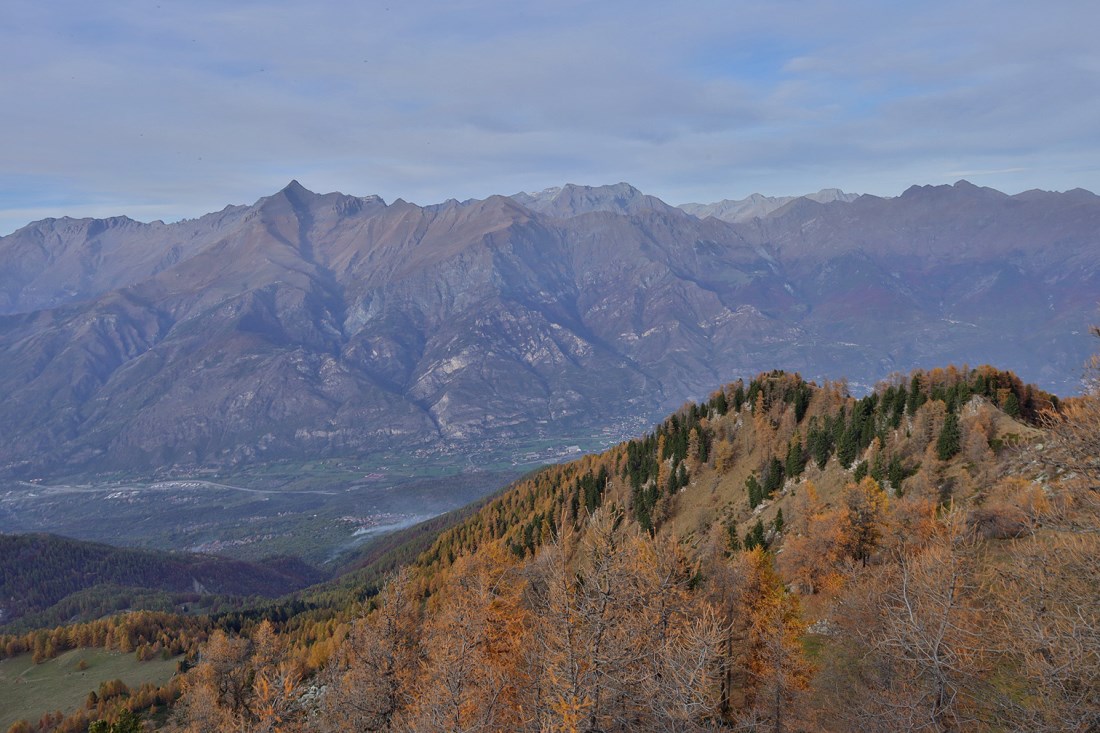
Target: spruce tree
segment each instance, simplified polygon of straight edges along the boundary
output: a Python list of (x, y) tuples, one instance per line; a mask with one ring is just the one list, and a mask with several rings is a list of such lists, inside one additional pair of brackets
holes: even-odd
[(803, 419), (808, 409), (812, 396), (812, 391), (808, 385), (804, 383), (800, 383), (796, 390), (794, 400), (795, 414), (796, 422), (800, 423)]
[(917, 375), (913, 375), (911, 382), (911, 386), (907, 406), (907, 412), (910, 416), (914, 416), (918, 409), (928, 398), (921, 389), (920, 379)]
[(902, 416), (904, 415), (907, 399), (907, 393), (903, 384), (898, 389), (890, 416), (890, 426), (895, 429), (899, 428)]
[(801, 440), (796, 438), (790, 442), (788, 449), (785, 468), (787, 476), (793, 478), (797, 478), (803, 471), (805, 466), (805, 462)]
[(728, 410), (728, 404), (724, 389), (718, 391), (718, 393), (712, 401), (712, 405), (718, 414), (719, 415), (725, 415)]
[(827, 464), (829, 458), (832, 451), (832, 446), (829, 434), (826, 430), (813, 428), (808, 437), (809, 449), (818, 468), (823, 470)]
[(848, 429), (841, 434), (840, 438), (837, 442), (836, 453), (839, 463), (846, 469), (850, 467), (856, 456), (858, 449), (859, 434), (856, 430)]
[(961, 443), (961, 434), (957, 413), (948, 413), (945, 418), (944, 423), (937, 441), (936, 448), (938, 457), (944, 461), (948, 460), (954, 456), (960, 451)]
[(874, 478), (877, 483), (882, 484), (886, 477), (886, 466), (884, 462), (883, 450), (879, 450), (876, 454), (868, 472), (871, 477)]
[(763, 491), (754, 473), (750, 475), (746, 481), (746, 488), (748, 493), (750, 508), (754, 508), (760, 504), (763, 498)]
[(773, 456), (768, 465), (766, 474), (763, 485), (763, 498), (771, 498), (774, 492), (783, 486), (784, 478), (784, 474), (783, 465), (778, 458)]
[(727, 538), (727, 554), (731, 555), (735, 552), (742, 550), (742, 544), (738, 537), (736, 524), (732, 521), (726, 526)]
[(743, 383), (739, 382), (733, 396), (733, 410), (739, 412), (745, 401), (745, 392)]
[(902, 483), (907, 476), (907, 473), (904, 468), (899, 457), (896, 455), (892, 456), (887, 469), (887, 478), (891, 486), (899, 496), (901, 493), (901, 487)]
[(754, 526), (746, 535), (744, 539), (744, 550), (750, 551), (758, 547), (766, 548), (764, 527), (761, 519), (758, 519)]

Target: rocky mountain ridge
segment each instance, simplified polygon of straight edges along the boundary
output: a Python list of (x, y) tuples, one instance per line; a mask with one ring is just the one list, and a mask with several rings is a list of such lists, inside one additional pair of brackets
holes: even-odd
[(738, 223), (694, 216), (629, 186), (581, 187), (428, 206), (334, 193), (318, 195), (293, 182), (273, 196), (175, 225), (127, 220), (44, 220), (0, 239), (0, 257), (9, 265), (0, 276), (0, 428), (0, 466), (8, 473), (199, 466), (362, 453), (393, 446), (448, 451), (476, 443), (510, 450), (548, 438), (595, 435), (626, 420), (650, 420), (715, 384), (777, 364), (818, 379), (849, 375), (858, 389), (899, 368), (951, 362), (1002, 363), (1050, 389), (1070, 394), (1089, 347), (1085, 329), (1096, 317), (1100, 199), (1087, 192), (1005, 194), (967, 184), (912, 188), (896, 199), (792, 200), (764, 217)]
[(827, 188), (814, 193), (798, 196), (785, 196), (773, 197), (755, 193), (743, 199), (725, 200), (708, 204), (690, 203), (682, 204), (677, 207), (701, 219), (710, 216), (732, 223), (743, 222), (766, 216), (797, 199), (803, 198), (825, 204), (837, 201), (849, 203), (859, 198), (860, 194), (846, 193), (836, 188)]

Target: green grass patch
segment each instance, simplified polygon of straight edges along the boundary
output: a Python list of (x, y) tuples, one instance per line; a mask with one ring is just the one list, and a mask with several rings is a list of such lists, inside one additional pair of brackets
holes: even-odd
[[(0, 661), (0, 731), (7, 730), (11, 724), (25, 718), (33, 724), (45, 713), (60, 710), (67, 714), (83, 706), (89, 692), (98, 690), (102, 682), (120, 679), (130, 688), (135, 688), (146, 682), (162, 685), (175, 674), (179, 657), (165, 660), (159, 658), (146, 662), (138, 662), (133, 654), (124, 654), (97, 649), (75, 649), (38, 665), (34, 665), (29, 654)], [(87, 668), (81, 669), (82, 660)]]
[(803, 650), (806, 656), (810, 661), (815, 663), (821, 661), (828, 638), (819, 634), (808, 633), (803, 635), (801, 639)]

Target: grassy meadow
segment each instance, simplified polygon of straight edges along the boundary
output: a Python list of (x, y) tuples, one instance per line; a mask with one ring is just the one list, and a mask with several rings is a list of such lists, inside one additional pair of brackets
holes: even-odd
[(6, 730), (15, 720), (26, 719), (34, 723), (45, 713), (60, 710), (67, 713), (85, 704), (89, 692), (98, 690), (101, 683), (119, 678), (129, 687), (134, 688), (146, 682), (162, 684), (172, 677), (176, 670), (178, 657), (166, 660), (159, 658), (145, 662), (138, 662), (133, 654), (122, 654), (101, 649), (74, 649), (43, 663), (35, 665), (28, 654), (0, 661), (0, 731)]

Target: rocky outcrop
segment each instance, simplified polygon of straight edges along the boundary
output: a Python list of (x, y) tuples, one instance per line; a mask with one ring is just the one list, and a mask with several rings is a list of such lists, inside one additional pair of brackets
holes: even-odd
[(764, 217), (738, 224), (698, 218), (623, 184), (596, 188), (569, 186), (536, 194), (422, 206), (336, 194), (317, 195), (293, 182), (272, 197), (178, 224), (63, 219), (38, 222), (0, 239), (0, 259), (14, 264), (0, 275), (0, 466), (9, 473), (116, 468), (148, 469), (171, 464), (208, 465), (368, 452), (385, 448), (458, 450), (471, 444), (506, 446), (594, 433), (628, 419), (650, 419), (728, 379), (777, 366), (813, 378), (849, 376), (858, 389), (896, 369), (991, 360), (1057, 391), (1071, 392), (1089, 344), (1084, 328), (1096, 318), (1100, 199), (1086, 192), (1010, 196), (968, 185), (914, 188), (895, 199), (793, 200)]

